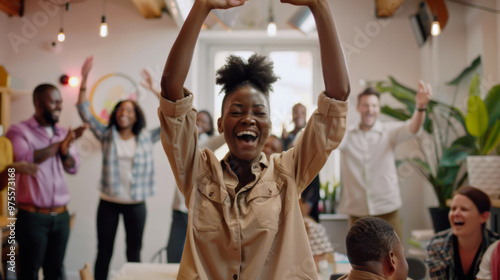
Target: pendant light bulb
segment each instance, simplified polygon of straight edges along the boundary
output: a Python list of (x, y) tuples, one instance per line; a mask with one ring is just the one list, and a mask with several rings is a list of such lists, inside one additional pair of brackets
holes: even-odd
[(100, 28), (100, 37), (107, 37), (108, 35), (108, 26), (106, 22), (106, 17), (104, 14), (102, 17)]
[(273, 21), (269, 22), (269, 23), (267, 27), (267, 32), (268, 36), (273, 37), (275, 37), (277, 33), (277, 27), (275, 22)]
[(59, 33), (58, 34), (57, 38), (59, 42), (63, 42), (65, 39), (65, 35), (63, 31), (63, 28), (61, 28)]
[(434, 15), (434, 21), (432, 22), (431, 29), (431, 35), (435, 37), (436, 36), (440, 35), (441, 31), (440, 23), (439, 22), (436, 15), (435, 17)]

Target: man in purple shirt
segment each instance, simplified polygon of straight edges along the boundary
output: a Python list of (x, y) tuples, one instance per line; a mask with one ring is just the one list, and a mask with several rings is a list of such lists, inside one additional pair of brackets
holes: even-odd
[(75, 147), (71, 145), (72, 141), (80, 137), (85, 129), (85, 126), (72, 130), (57, 125), (62, 107), (62, 100), (61, 95), (55, 86), (48, 84), (43, 84), (36, 87), (33, 93), (33, 100), (35, 108), (35, 115), (28, 120), (11, 126), (6, 135), (12, 142), (14, 153), (14, 161), (21, 161), (32, 162), (38, 165), (38, 170), (34, 176), (20, 173), (16, 173), (16, 201), (18, 208), (16, 227), (16, 238), (19, 245), (19, 275), (21, 280), (38, 279), (38, 271), (43, 265), (44, 279), (61, 279), (64, 255), (69, 235), (69, 222), (70, 218), (66, 206), (69, 201), (69, 194), (63, 171), (72, 174), (77, 172), (80, 160)]

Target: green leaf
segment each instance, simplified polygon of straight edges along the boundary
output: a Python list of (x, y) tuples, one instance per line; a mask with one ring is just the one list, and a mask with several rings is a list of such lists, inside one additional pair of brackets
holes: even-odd
[(452, 167), (457, 166), (457, 165), (465, 160), (469, 154), (469, 149), (464, 148), (463, 146), (457, 145), (453, 146), (453, 145), (443, 151), (443, 155), (442, 155), (440, 164), (444, 167)]
[(500, 120), (497, 120), (487, 135), (485, 142), (486, 142), (483, 148), (483, 154), (487, 155), (491, 153), (500, 143)]
[(481, 96), (480, 87), (480, 77), (478, 74), (474, 74), (471, 80), (471, 82), (469, 88), (469, 96), (476, 96), (480, 97)]
[(496, 85), (490, 90), (484, 100), (485, 104), (486, 105), (489, 117), (489, 127), (492, 127), (500, 116), (500, 85)]
[(458, 86), (462, 80), (466, 77), (471, 73), (475, 71), (481, 64), (481, 56), (478, 56), (471, 64), (470, 66), (469, 66), (465, 69), (455, 78), (452, 81), (448, 82), (448, 85), (453, 85)]
[(411, 116), (408, 112), (407, 110), (401, 109), (394, 109), (386, 105), (381, 108), (381, 113), (385, 114), (399, 120), (405, 121), (411, 118)]
[(389, 79), (394, 87), (401, 93), (414, 100), (415, 96), (416, 96), (416, 90), (410, 88), (398, 82), (394, 77), (390, 76), (389, 75)]
[(416, 92), (413, 90), (401, 84), (391, 77), (389, 77), (391, 84), (389, 85), (380, 82), (376, 84), (376, 88), (380, 93), (384, 93), (389, 92), (395, 99), (404, 104), (409, 112), (413, 112), (415, 108), (415, 96)]
[(483, 101), (477, 96), (473, 95), (469, 97), (468, 104), (468, 112), (466, 116), (466, 126), (468, 133), (476, 137), (482, 138), (488, 129), (488, 125), (489, 121), (486, 107)]

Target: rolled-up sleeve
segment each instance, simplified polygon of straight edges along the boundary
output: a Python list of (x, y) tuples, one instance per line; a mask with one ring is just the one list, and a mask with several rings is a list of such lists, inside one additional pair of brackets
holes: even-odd
[(196, 111), (193, 107), (193, 97), (191, 93), (185, 89), (185, 98), (173, 102), (161, 97), (158, 113), (161, 126), (161, 141), (165, 152), (167, 156), (178, 186), (182, 193), (188, 198), (195, 182), (199, 156), (197, 136), (196, 117)]
[(299, 193), (304, 190), (319, 172), (326, 162), (332, 150), (338, 147), (344, 137), (346, 129), (346, 119), (348, 108), (348, 101), (339, 101), (328, 97), (322, 92), (318, 99), (318, 107), (309, 120), (303, 133), (300, 135), (295, 144), (295, 148), (285, 152), (283, 159), (284, 164), (288, 162), (292, 163)]
[(6, 136), (11, 142), (13, 147), (14, 157), (14, 161), (20, 161), (33, 162), (34, 158), (34, 149), (29, 143), (26, 138), (26, 137), (19, 127), (13, 125), (7, 132)]

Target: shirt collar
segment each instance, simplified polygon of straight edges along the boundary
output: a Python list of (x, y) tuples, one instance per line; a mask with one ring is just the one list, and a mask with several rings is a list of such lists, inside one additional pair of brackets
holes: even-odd
[[(259, 172), (263, 169), (268, 166), (269, 163), (265, 154), (266, 153), (261, 152), (261, 154), (260, 159), (255, 159), (251, 165), (252, 167), (252, 173), (256, 174), (256, 167), (253, 166), (258, 166), (261, 168), (257, 170)], [(230, 153), (228, 152), (221, 161), (221, 166), (222, 164), (223, 169), (231, 170), (231, 173), (233, 172), (231, 169), (230, 166), (229, 161)]]
[[(45, 130), (46, 127), (41, 126), (36, 119), (34, 115), (27, 121), (27, 122), (30, 127), (34, 129), (41, 129)], [(59, 135), (60, 133), (60, 128), (56, 123), (53, 127), (54, 133), (54, 135)]]
[[(378, 132), (381, 133), (383, 130), (383, 126), (381, 121), (377, 119), (374, 124), (372, 128), (368, 131)], [(359, 124), (354, 126), (353, 126), (348, 130), (353, 131), (364, 131), (360, 129)]]

